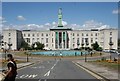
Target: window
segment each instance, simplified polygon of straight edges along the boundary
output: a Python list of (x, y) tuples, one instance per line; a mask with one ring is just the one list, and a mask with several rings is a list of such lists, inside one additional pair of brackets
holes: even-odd
[(27, 34), (24, 34), (24, 38), (26, 35)]
[(45, 35), (43, 34), (43, 32), (41, 36)]
[(11, 36), (11, 33), (7, 34), (10, 36)]
[(73, 35), (74, 37), (74, 32)]
[(45, 38), (41, 38), (41, 43), (43, 43), (44, 39)]
[(48, 43), (48, 38), (46, 38), (46, 43)]
[(93, 38), (91, 38), (91, 43), (93, 43)]
[(75, 44), (73, 44), (73, 49), (75, 46)]
[(48, 36), (48, 34), (45, 35)]
[(93, 36), (93, 34), (90, 35)]
[(82, 38), (82, 43), (84, 43), (84, 38)]
[(39, 37), (39, 33), (37, 33), (37, 37)]
[(37, 41), (39, 41), (39, 38), (37, 38)]
[(46, 44), (46, 47), (48, 47), (48, 44)]
[(110, 35), (112, 35), (112, 32), (110, 32)]
[(32, 43), (34, 43), (34, 40), (36, 39), (32, 38)]
[(79, 36), (79, 34), (76, 35)]
[(73, 38), (73, 43), (75, 43), (75, 38)]
[(82, 35), (83, 36), (84, 36), (83, 32)]
[(30, 44), (30, 38), (26, 38), (28, 44), (29, 42)]
[(85, 35), (88, 36), (88, 34)]
[(97, 33), (94, 35), (97, 36)]
[(54, 42), (52, 37), (52, 44)]
[(78, 37), (77, 39), (77, 45), (79, 45), (80, 44), (79, 39)]
[(33, 34), (32, 36), (34, 37), (36, 35)]
[(28, 34), (28, 37), (30, 37), (30, 34)]
[(112, 41), (112, 37), (110, 37), (110, 44)]
[(11, 42), (11, 38), (9, 38), (8, 40), (9, 44)]

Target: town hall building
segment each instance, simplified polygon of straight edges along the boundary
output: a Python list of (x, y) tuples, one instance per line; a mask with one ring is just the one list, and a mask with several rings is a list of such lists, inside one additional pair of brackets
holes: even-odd
[[(112, 48), (113, 49), (117, 49), (118, 45), (118, 30), (116, 29), (111, 28), (107, 29), (102, 29), (80, 30), (75, 30), (71, 28), (67, 27), (64, 27), (62, 23), (62, 10), (60, 7), (58, 14), (58, 26), (55, 28), (51, 28), (48, 30), (23, 30), (9, 29), (3, 30), (3, 41), (9, 44), (12, 44), (11, 47), (12, 50), (15, 50), (20, 49), (21, 42), (24, 40), (25, 41), (30, 45), (34, 44), (35, 42), (39, 42), (44, 44), (46, 49), (57, 50), (68, 50), (83, 47), (92, 47), (91, 45), (96, 42), (105, 50), (106, 49), (110, 49), (110, 43), (113, 43)], [(8, 44), (7, 46), (3, 45), (3, 47), (9, 48)]]

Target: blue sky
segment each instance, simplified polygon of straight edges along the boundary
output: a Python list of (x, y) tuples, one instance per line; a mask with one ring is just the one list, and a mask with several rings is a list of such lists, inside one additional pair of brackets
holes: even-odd
[(11, 25), (9, 24), (16, 25), (34, 24), (37, 25), (43, 25), (47, 23), (51, 24), (58, 21), (57, 14), (58, 16), (58, 10), (61, 6), (62, 9), (63, 15), (63, 21), (68, 25), (72, 24), (76, 24), (82, 26), (86, 23), (84, 22), (90, 22), (94, 21), (96, 23), (102, 23), (104, 25), (109, 25), (111, 27), (117, 27), (118, 25), (118, 14), (117, 16), (118, 3), (116, 2), (3, 2), (2, 5), (2, 16), (6, 22), (5, 21), (4, 25)]

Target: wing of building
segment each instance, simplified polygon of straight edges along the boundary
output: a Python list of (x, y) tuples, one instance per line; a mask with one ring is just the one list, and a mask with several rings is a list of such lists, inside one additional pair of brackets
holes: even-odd
[(58, 15), (58, 26), (56, 28), (52, 28), (48, 30), (43, 31), (33, 30), (17, 30), (13, 29), (3, 30), (3, 41), (9, 44), (11, 44), (11, 47), (9, 47), (7, 44), (6, 48), (11, 48), (13, 50), (21, 49), (20, 48), (21, 43), (23, 40), (25, 41), (30, 45), (34, 44), (35, 42), (39, 42), (44, 44), (46, 49), (47, 48), (53, 50), (67, 50), (76, 48), (85, 47), (92, 47), (91, 44), (95, 43), (97, 41), (101, 48), (102, 47), (104, 49), (110, 49), (110, 42), (113, 42), (112, 49), (117, 49), (118, 47), (118, 30), (116, 29), (105, 29), (97, 30), (99, 29), (83, 30), (73, 30), (73, 29), (68, 27), (64, 27), (62, 24), (62, 10), (60, 7)]

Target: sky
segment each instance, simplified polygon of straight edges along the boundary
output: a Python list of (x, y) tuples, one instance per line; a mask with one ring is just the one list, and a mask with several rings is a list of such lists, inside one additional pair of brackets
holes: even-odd
[(24, 29), (47, 29), (57, 27), (58, 17), (58, 9), (61, 8), (62, 8), (63, 18), (63, 25), (66, 27), (70, 27), (74, 29), (80, 29), (97, 28), (110, 28), (108, 27), (117, 28), (118, 26), (118, 12), (119, 14), (118, 7), (118, 3), (116, 2), (2, 2), (2, 16), (0, 16), (0, 20), (2, 20), (2, 26), (3, 30), (5, 28)]

